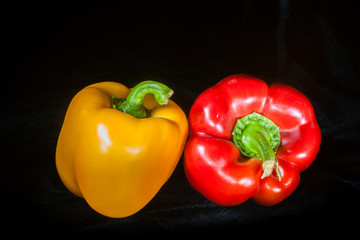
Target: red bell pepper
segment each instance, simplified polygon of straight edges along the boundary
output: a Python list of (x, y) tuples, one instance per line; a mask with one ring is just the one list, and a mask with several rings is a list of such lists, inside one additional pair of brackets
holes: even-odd
[(300, 179), (300, 173), (312, 163), (318, 152), (321, 140), (320, 128), (316, 120), (312, 104), (301, 92), (289, 86), (282, 84), (274, 84), (270, 86), (260, 79), (246, 75), (233, 75), (222, 80), (217, 84), (203, 92), (195, 101), (189, 114), (190, 138), (185, 148), (184, 167), (188, 181), (195, 189), (211, 201), (220, 205), (229, 206), (237, 205), (251, 198), (259, 204), (268, 206), (276, 204), (288, 197), (298, 186)]

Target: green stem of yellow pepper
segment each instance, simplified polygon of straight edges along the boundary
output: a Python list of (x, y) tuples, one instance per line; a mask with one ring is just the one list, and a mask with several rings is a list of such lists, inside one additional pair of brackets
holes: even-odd
[(143, 118), (147, 117), (147, 113), (145, 108), (143, 105), (144, 96), (150, 93), (153, 94), (157, 102), (161, 105), (167, 104), (169, 99), (172, 95), (174, 91), (165, 85), (161, 83), (154, 81), (143, 81), (134, 87), (126, 99), (118, 99), (113, 97), (113, 108), (138, 118)]

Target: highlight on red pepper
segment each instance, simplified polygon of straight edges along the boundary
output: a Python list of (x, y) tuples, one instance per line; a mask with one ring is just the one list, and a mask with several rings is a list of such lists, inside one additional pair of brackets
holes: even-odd
[(184, 167), (187, 178), (191, 186), (212, 202), (225, 206), (239, 205), (250, 198), (261, 205), (270, 206), (282, 201), (294, 192), (300, 182), (300, 173), (310, 166), (318, 152), (321, 140), (321, 134), (312, 105), (307, 97), (297, 90), (287, 85), (277, 83), (269, 86), (262, 80), (248, 75), (233, 75), (223, 79), (219, 83), (200, 94), (191, 108), (189, 115), (190, 138), (185, 148), (184, 159)]

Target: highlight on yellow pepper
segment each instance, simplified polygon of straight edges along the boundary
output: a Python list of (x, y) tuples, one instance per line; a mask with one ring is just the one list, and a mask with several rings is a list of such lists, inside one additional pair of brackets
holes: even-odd
[(85, 199), (88, 204), (96, 211), (108, 217), (120, 218), (129, 216), (141, 210), (157, 193), (169, 178), (173, 172), (182, 154), (188, 133), (188, 124), (186, 116), (181, 108), (175, 103), (169, 99), (174, 92), (165, 85), (154, 81), (144, 81), (130, 90), (122, 84), (114, 82), (102, 82), (93, 84), (80, 91), (72, 100), (68, 108), (58, 140), (56, 151), (56, 165), (59, 176), (66, 187), (74, 194)]

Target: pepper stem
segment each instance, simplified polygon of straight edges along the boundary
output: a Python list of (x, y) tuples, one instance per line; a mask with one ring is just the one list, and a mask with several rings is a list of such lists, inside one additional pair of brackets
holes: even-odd
[(275, 155), (276, 151), (280, 144), (280, 138), (279, 127), (267, 118), (255, 112), (240, 119), (238, 119), (233, 132), (233, 140), (236, 145), (245, 156), (251, 157), (255, 157), (259, 158), (262, 162), (263, 173), (260, 179), (262, 179), (271, 175), (274, 169), (276, 169), (277, 176), (281, 182), (281, 173), (280, 173), (278, 161)]
[(169, 99), (172, 95), (174, 91), (165, 85), (161, 83), (154, 81), (143, 81), (135, 86), (128, 95), (126, 99), (119, 99), (113, 97), (113, 108), (138, 118), (143, 118), (147, 117), (147, 112), (143, 104), (144, 99), (145, 95), (150, 93), (154, 95), (156, 101), (161, 105), (167, 104)]

